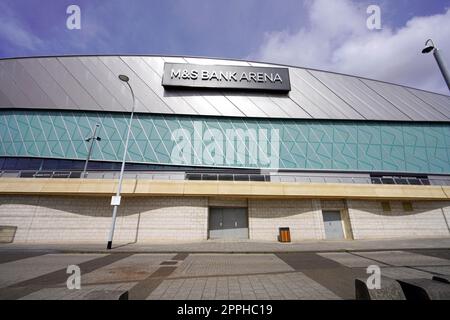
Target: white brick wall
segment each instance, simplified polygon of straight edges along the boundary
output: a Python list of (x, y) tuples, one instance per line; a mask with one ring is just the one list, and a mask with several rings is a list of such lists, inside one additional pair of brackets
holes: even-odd
[[(450, 202), (439, 202), (417, 201), (412, 202), (413, 208), (413, 212), (404, 212), (402, 202), (394, 201), (390, 202), (391, 208), (391, 212), (383, 212), (380, 202), (363, 200), (348, 200), (348, 208), (353, 231), (354, 239), (396, 238), (440, 237), (450, 236), (449, 231), (444, 216), (444, 211), (449, 212)], [(447, 214), (447, 221), (450, 215)]]
[[(18, 227), (14, 242), (54, 242), (65, 241), (88, 242), (106, 242), (111, 221), (112, 211), (110, 204), (110, 198), (91, 197), (4, 196), (0, 198), (0, 225), (12, 225)], [(132, 242), (136, 240), (142, 242), (154, 240), (195, 240), (206, 239), (207, 233), (207, 198), (201, 198), (143, 197), (141, 198), (124, 198), (123, 202), (118, 211), (114, 240), (121, 242)]]
[(450, 231), (450, 201), (447, 206), (443, 208), (444, 216), (447, 227)]
[(320, 209), (320, 205), (317, 205), (316, 200), (250, 200), (248, 209), (249, 215), (250, 239), (276, 241), (279, 232), (278, 227), (290, 227), (291, 241), (298, 241), (308, 239), (323, 239), (324, 237), (322, 217)]
[[(352, 234), (354, 239), (403, 238), (438, 237), (446, 237), (450, 236), (447, 223), (450, 223), (450, 202), (439, 202), (421, 201), (413, 202), (413, 212), (405, 212), (400, 201), (390, 201), (392, 212), (383, 212), (380, 201), (354, 200), (349, 200), (347, 202)], [(326, 239), (323, 223), (322, 210), (346, 210), (345, 201), (313, 200), (249, 200), (249, 208), (250, 238), (257, 240), (276, 240), (279, 227), (290, 227), (292, 241), (299, 241), (307, 239)], [(350, 233), (350, 228), (346, 228), (346, 234)]]
[(208, 199), (208, 203), (210, 207), (236, 207), (245, 208), (249, 205), (247, 199), (225, 198), (219, 198), (211, 197)]
[[(0, 225), (17, 227), (15, 242), (106, 242), (111, 220), (112, 210), (109, 197), (19, 196), (0, 196)], [(247, 200), (239, 199), (209, 199), (205, 197), (135, 197), (124, 198), (118, 212), (114, 241), (123, 243), (162, 240), (175, 240), (186, 241), (207, 239), (208, 205), (233, 206), (245, 206)], [(433, 237), (450, 236), (448, 225), (450, 221), (450, 202), (413, 202), (414, 212), (404, 212), (401, 202), (391, 201), (392, 212), (383, 212), (380, 202), (361, 200), (347, 200), (352, 233), (355, 239)], [(292, 241), (325, 239), (325, 234), (321, 209), (345, 210), (345, 201), (311, 200), (248, 200), (250, 239), (256, 240), (277, 241), (278, 227), (290, 227)]]

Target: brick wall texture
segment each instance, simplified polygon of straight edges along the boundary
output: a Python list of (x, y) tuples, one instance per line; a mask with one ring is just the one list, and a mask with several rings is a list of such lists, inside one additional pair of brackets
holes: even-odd
[[(208, 236), (208, 206), (248, 206), (249, 232), (250, 240), (277, 241), (278, 227), (290, 227), (292, 241), (327, 239), (322, 216), (322, 210), (341, 210), (343, 221), (343, 227), (346, 238), (363, 239), (436, 237), (449, 237), (450, 201), (412, 201), (412, 211), (405, 211), (402, 202), (390, 201), (391, 211), (383, 211), (380, 201), (352, 200), (329, 201), (325, 200), (259, 200), (209, 199), (205, 197), (132, 197), (123, 199), (118, 211), (114, 241), (119, 242), (186, 241), (206, 240)], [(26, 196), (0, 196), (0, 226), (17, 226), (14, 242), (20, 243), (33, 242), (106, 242), (111, 222), (112, 209), (109, 197)]]

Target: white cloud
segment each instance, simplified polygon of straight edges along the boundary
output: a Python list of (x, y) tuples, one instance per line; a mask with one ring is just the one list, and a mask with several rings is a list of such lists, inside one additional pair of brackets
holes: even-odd
[(402, 84), (433, 91), (449, 94), (447, 87), (431, 54), (426, 56), (421, 53), (425, 40), (431, 37), (441, 50), (444, 60), (450, 63), (450, 8), (445, 13), (429, 16), (412, 18), (402, 27), (395, 30), (384, 24), (381, 10), (382, 30), (369, 30), (366, 26), (367, 13), (365, 7), (361, 7), (349, 0), (315, 0), (308, 5), (308, 25), (294, 33), (282, 32), (268, 33), (258, 52), (250, 57), (252, 59), (334, 71)]
[(31, 32), (29, 32), (17, 18), (10, 8), (9, 8), (4, 4), (0, 4), (0, 39), (7, 42), (11, 47), (24, 49), (29, 51), (33, 51), (41, 48), (43, 43), (41, 39), (40, 39)]
[[(104, 52), (110, 52), (113, 37), (110, 31), (101, 22), (94, 18), (89, 19), (84, 17), (84, 8), (81, 13), (82, 21), (80, 30), (69, 30), (66, 25), (66, 20), (69, 16), (64, 9), (59, 12), (64, 19), (60, 19), (53, 24), (49, 24), (48, 29), (34, 30), (28, 26), (20, 17), (19, 13), (14, 9), (6, 4), (0, 2), (0, 42), (5, 44), (1, 49), (3, 55), (17, 56), (36, 55), (46, 55), (92, 53), (97, 51)], [(107, 5), (94, 7), (90, 12), (104, 10)], [(89, 8), (86, 8), (85, 12), (89, 12)], [(106, 13), (100, 16), (108, 16)]]

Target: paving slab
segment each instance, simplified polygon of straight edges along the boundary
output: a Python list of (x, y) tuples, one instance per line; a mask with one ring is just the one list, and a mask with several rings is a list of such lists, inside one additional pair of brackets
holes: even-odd
[(143, 300), (154, 290), (171, 274), (176, 270), (176, 267), (170, 266), (162, 266), (153, 273), (143, 280), (139, 282), (129, 290), (129, 300)]
[(330, 259), (323, 257), (316, 253), (304, 252), (300, 252), (298, 253), (280, 253), (276, 255), (297, 271), (301, 271), (308, 277), (330, 290), (338, 296), (344, 299), (355, 299), (355, 289), (354, 287), (355, 279), (360, 278), (368, 277), (365, 268), (350, 268)]
[(40, 251), (32, 252), (19, 252), (12, 251), (8, 252), (2, 252), (0, 255), (0, 264), (24, 259), (38, 256), (46, 254), (48, 252), (38, 252)]
[(385, 265), (370, 259), (355, 255), (351, 253), (343, 252), (329, 252), (325, 253), (319, 253), (317, 254), (325, 258), (330, 259), (350, 268), (366, 268), (371, 265), (385, 266)]
[(252, 300), (256, 299), (261, 300), (272, 300), (295, 299), (305, 300), (328, 299), (332, 300), (340, 298), (328, 289), (299, 272), (292, 273), (285, 273), (262, 275), (244, 275), (200, 278), (178, 279), (170, 279), (166, 280), (147, 297), (148, 300), (195, 300), (199, 299), (214, 300)]
[(385, 264), (391, 266), (430, 266), (449, 265), (449, 260), (415, 253), (414, 252), (400, 251), (373, 251), (371, 252), (358, 252), (357, 255), (376, 261), (382, 264)]
[[(4, 287), (0, 287), (0, 299), (108, 299), (108, 292), (128, 291), (130, 299), (174, 299), (178, 300), (217, 299), (251, 299), (256, 300), (301, 299), (355, 299), (355, 279), (367, 279), (366, 269), (368, 265), (380, 265), (383, 276), (395, 279), (431, 279), (433, 275), (444, 275), (450, 273), (450, 261), (444, 248), (420, 250), (376, 250), (344, 251), (259, 253), (196, 253), (190, 254), (186, 252), (154, 253), (125, 251), (102, 253), (54, 253), (42, 255), (42, 248), (37, 256), (25, 256), (36, 251), (27, 249), (23, 251), (11, 249), (4, 251), (0, 248), (0, 255), (4, 252), (11, 254), (18, 252), (26, 254), (20, 259), (14, 259), (0, 264), (0, 280), (4, 280)], [(68, 275), (65, 270), (69, 264), (79, 265), (82, 271), (81, 290), (69, 290), (65, 285)]]
[[(120, 253), (112, 255), (102, 255), (92, 258), (86, 258), (93, 255), (91, 254), (84, 254), (86, 260), (87, 261), (82, 261), (78, 258), (78, 262), (71, 261), (74, 255), (72, 254), (55, 254), (55, 259), (58, 258), (62, 267), (57, 270), (33, 277), (27, 279), (13, 284), (7, 287), (0, 288), (0, 299), (18, 299), (22, 297), (45, 288), (52, 287), (65, 284), (69, 276), (67, 273), (67, 267), (72, 264), (77, 265), (82, 273), (87, 273), (119, 260), (127, 257), (131, 255), (130, 253)], [(52, 263), (52, 259), (48, 259), (41, 262), (44, 267), (49, 263)], [(21, 276), (28, 274), (22, 271)], [(2, 264), (3, 267), (8, 264)], [(36, 268), (40, 268), (39, 264)], [(8, 270), (13, 272), (15, 270)], [(84, 256), (80, 254), (79, 256)]]
[(295, 270), (273, 254), (192, 254), (187, 257), (171, 276), (171, 278), (180, 277), (210, 276), (217, 275), (252, 274), (271, 273), (293, 271)]
[(170, 260), (175, 254), (133, 254), (133, 255), (97, 269), (87, 274), (82, 274), (81, 282), (86, 285), (116, 282), (131, 282), (143, 280), (158, 269), (164, 261)]
[(105, 256), (105, 254), (67, 254), (63, 255), (59, 254), (47, 254), (0, 264), (0, 288), (8, 286), (44, 275), (61, 269), (66, 268), (70, 265), (78, 265), (84, 262), (99, 258)]
[(414, 268), (406, 267), (382, 267), (381, 270), (381, 275), (387, 277), (394, 279), (416, 279), (420, 278), (427, 279), (431, 279), (433, 275), (431, 273)]
[(424, 249), (408, 250), (408, 251), (423, 255), (436, 257), (439, 258), (450, 260), (450, 247), (446, 248), (434, 249)]
[(431, 273), (432, 274), (437, 275), (450, 276), (450, 259), (449, 262), (449, 266), (440, 266), (422, 267), (416, 267), (416, 269)]
[(127, 291), (137, 283), (131, 282), (129, 283), (108, 284), (102, 285), (82, 285), (80, 289), (74, 289), (70, 290), (66, 287), (46, 288), (42, 289), (20, 298), (20, 300), (109, 300), (113, 296), (109, 293), (112, 291), (121, 292)]

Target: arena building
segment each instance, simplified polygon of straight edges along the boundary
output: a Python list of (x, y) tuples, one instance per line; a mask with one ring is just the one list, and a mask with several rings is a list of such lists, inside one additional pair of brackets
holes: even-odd
[[(135, 113), (132, 121), (125, 175), (114, 238), (114, 242), (194, 241), (212, 239), (245, 239), (277, 242), (280, 228), (288, 227), (292, 240), (450, 237), (450, 96), (369, 79), (311, 69), (246, 61), (183, 57), (147, 56), (65, 56), (0, 59), (0, 242), (106, 242), (112, 216), (111, 199), (116, 189), (133, 101), (129, 87), (118, 79), (119, 74), (127, 75), (135, 97)], [(86, 172), (82, 171), (90, 149), (91, 153)]]

